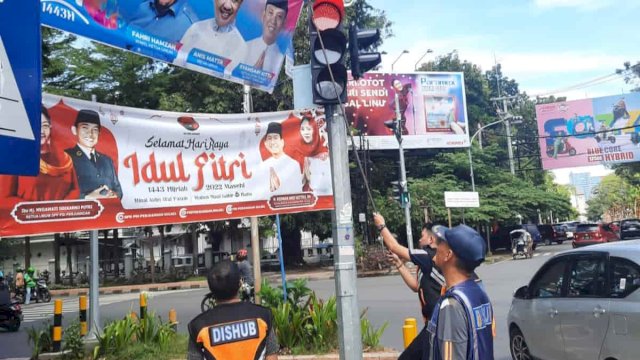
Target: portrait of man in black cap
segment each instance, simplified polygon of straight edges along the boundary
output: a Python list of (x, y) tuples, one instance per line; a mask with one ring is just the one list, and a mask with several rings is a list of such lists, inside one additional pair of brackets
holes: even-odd
[(77, 142), (76, 146), (65, 150), (71, 157), (75, 169), (80, 190), (80, 199), (86, 199), (115, 198), (122, 198), (122, 190), (115, 169), (112, 159), (106, 155), (98, 152), (94, 149), (98, 142), (101, 129), (100, 117), (98, 113), (92, 110), (80, 110), (77, 115), (75, 122), (72, 128), (72, 132), (77, 138)]
[(288, 12), (288, 0), (267, 0), (262, 15), (262, 36), (247, 42), (248, 52), (244, 63), (274, 74), (274, 81), (276, 80), (281, 66), (284, 55), (280, 50), (277, 43), (278, 37), (285, 25)]
[(302, 192), (303, 178), (299, 163), (293, 159), (284, 152), (285, 143), (282, 137), (282, 125), (277, 122), (271, 122), (268, 126), (264, 141), (265, 146), (271, 156), (264, 161), (263, 168), (268, 170), (269, 190), (271, 194), (294, 193)]

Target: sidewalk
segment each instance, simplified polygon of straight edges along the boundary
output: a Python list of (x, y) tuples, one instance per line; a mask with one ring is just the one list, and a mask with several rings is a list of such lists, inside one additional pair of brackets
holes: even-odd
[[(132, 285), (101, 287), (99, 291), (100, 295), (122, 294), (174, 290), (208, 288), (206, 281), (184, 281), (182, 282), (161, 283)], [(318, 280), (325, 280), (334, 279), (334, 271), (333, 266), (310, 269), (296, 269), (287, 271), (286, 277), (288, 281), (304, 278), (311, 281)], [(89, 288), (74, 288), (76, 289), (50, 290), (52, 296), (57, 297), (88, 295)], [(393, 274), (397, 274), (397, 270), (391, 270), (359, 271), (357, 276), (361, 278), (367, 277), (384, 276)], [(263, 272), (262, 276), (270, 282), (275, 284), (280, 282), (281, 276), (280, 272)], [(491, 264), (503, 261), (510, 258), (511, 254), (498, 254), (491, 257), (487, 258), (486, 264)]]

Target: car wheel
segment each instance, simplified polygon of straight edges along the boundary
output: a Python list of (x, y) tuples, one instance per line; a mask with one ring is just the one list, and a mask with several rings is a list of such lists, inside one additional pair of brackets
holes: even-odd
[(521, 331), (515, 326), (510, 332), (510, 348), (512, 359), (517, 360), (531, 360), (532, 358), (529, 351), (529, 348)]
[(10, 332), (15, 332), (19, 331), (21, 323), (20, 319), (18, 317), (14, 317), (14, 318), (10, 323), (10, 327), (9, 325), (8, 329)]
[(562, 241), (557, 241), (557, 244), (560, 245), (564, 242)]
[(552, 243), (551, 239), (545, 239), (544, 243), (545, 243), (546, 246), (550, 246)]

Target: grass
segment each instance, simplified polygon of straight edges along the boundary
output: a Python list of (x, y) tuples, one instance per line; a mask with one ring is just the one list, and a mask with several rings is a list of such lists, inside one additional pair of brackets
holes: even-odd
[(163, 360), (184, 359), (186, 356), (188, 344), (188, 336), (184, 334), (177, 334), (175, 338), (169, 346), (159, 346), (151, 344), (134, 343), (119, 352), (102, 357), (101, 359), (110, 360), (128, 360), (132, 359), (141, 360)]
[(184, 281), (205, 281), (208, 279), (204, 276), (190, 276)]

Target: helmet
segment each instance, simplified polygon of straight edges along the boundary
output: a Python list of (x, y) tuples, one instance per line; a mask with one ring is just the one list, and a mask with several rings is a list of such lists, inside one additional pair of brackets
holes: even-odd
[(27, 273), (30, 274), (30, 275), (35, 273), (35, 269), (33, 267), (29, 267), (27, 270)]
[(245, 259), (247, 257), (248, 253), (246, 249), (240, 249), (239, 251), (238, 249), (237, 255), (236, 253), (238, 259)]

